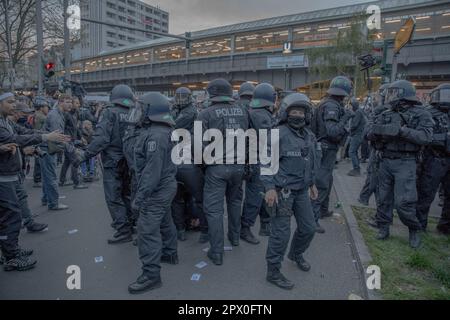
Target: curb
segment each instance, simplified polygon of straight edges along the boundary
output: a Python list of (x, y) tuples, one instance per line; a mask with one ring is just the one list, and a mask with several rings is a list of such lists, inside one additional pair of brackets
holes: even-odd
[(365, 242), (361, 232), (360, 232), (357, 221), (351, 208), (349, 199), (346, 197), (345, 193), (339, 192), (339, 190), (345, 190), (345, 186), (341, 183), (341, 179), (334, 174), (334, 178), (333, 189), (339, 202), (342, 204), (342, 208), (346, 222), (347, 228), (350, 234), (352, 251), (354, 252), (356, 261), (357, 261), (358, 270), (363, 280), (362, 287), (366, 299), (371, 300), (382, 300), (381, 294), (367, 288), (366, 283), (368, 276), (365, 270), (372, 262), (372, 257)]

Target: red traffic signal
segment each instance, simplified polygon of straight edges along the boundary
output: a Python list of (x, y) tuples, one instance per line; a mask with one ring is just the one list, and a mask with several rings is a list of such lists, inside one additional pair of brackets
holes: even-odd
[(45, 69), (48, 71), (54, 68), (55, 66), (56, 65), (52, 62), (48, 62), (45, 66)]

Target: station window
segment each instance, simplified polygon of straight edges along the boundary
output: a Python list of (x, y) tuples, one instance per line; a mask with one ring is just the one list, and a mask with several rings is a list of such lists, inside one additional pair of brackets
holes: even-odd
[(320, 25), (296, 28), (293, 30), (294, 48), (303, 48), (319, 46), (325, 46), (329, 44), (332, 39), (335, 39), (340, 29), (344, 30), (351, 26), (344, 24), (340, 24), (338, 25)]
[(200, 41), (196, 41), (191, 44), (191, 48), (190, 53), (192, 58), (208, 56), (225, 55), (231, 53), (231, 38), (215, 38), (213, 39), (209, 39)]
[(273, 50), (282, 49), (284, 44), (288, 39), (288, 29), (282, 30), (273, 30), (256, 33), (243, 34), (236, 36), (235, 45), (235, 52), (247, 52), (267, 50)]
[(450, 32), (450, 10), (446, 10), (434, 16), (435, 22), (435, 34), (448, 36)]
[(174, 60), (184, 59), (186, 56), (185, 47), (183, 43), (183, 45), (179, 44), (179, 45), (166, 46), (162, 47), (156, 47), (154, 50), (154, 61), (157, 62), (167, 61)]
[(149, 63), (151, 58), (151, 50), (149, 49), (147, 50), (131, 51), (126, 53), (124, 57), (126, 65), (143, 64)]
[(108, 56), (103, 59), (103, 68), (106, 69), (115, 68), (123, 66), (125, 60), (124, 55), (111, 55), (113, 56)]

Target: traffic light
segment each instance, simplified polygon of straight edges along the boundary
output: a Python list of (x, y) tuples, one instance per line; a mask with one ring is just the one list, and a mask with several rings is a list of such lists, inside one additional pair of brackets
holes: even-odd
[(45, 75), (46, 80), (48, 80), (55, 75), (55, 70), (54, 72), (55, 64), (56, 63), (48, 61), (45, 65), (44, 63)]

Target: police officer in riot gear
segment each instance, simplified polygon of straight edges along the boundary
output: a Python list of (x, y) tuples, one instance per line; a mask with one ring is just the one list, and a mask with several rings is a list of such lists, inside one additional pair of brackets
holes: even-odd
[(87, 147), (84, 153), (82, 161), (86, 159), (91, 158), (101, 152), (104, 171), (103, 176), (105, 199), (113, 221), (112, 225), (116, 232), (112, 238), (108, 240), (108, 244), (116, 244), (132, 241), (132, 227), (129, 220), (132, 215), (130, 204), (129, 194), (123, 191), (128, 189), (129, 179), (128, 165), (123, 152), (123, 140), (128, 123), (128, 115), (129, 111), (134, 105), (134, 95), (130, 87), (126, 85), (118, 85), (113, 88), (110, 97), (111, 105), (107, 107), (96, 127), (92, 142)]
[(315, 136), (307, 127), (311, 121), (312, 106), (308, 97), (299, 93), (295, 93), (284, 98), (281, 107), (279, 134), (279, 171), (274, 175), (267, 175), (261, 176), (266, 192), (265, 198), (268, 209), (271, 213), (271, 230), (266, 257), (268, 266), (267, 281), (283, 289), (291, 289), (295, 286), (290, 280), (286, 279), (280, 271), (282, 261), (290, 239), (290, 225), (291, 217), (293, 214), (298, 225), (292, 240), (288, 258), (296, 263), (299, 268), (305, 272), (310, 270), (310, 264), (304, 259), (303, 254), (309, 246), (316, 231), (316, 224), (310, 198), (315, 199), (319, 195), (315, 186), (318, 148)]
[(414, 86), (407, 80), (399, 80), (389, 86), (386, 100), (390, 105), (390, 109), (383, 112), (378, 116), (368, 130), (368, 138), (373, 141), (381, 143), (380, 149), (379, 190), (379, 200), (376, 217), (379, 230), (377, 238), (383, 240), (389, 238), (389, 226), (393, 219), (393, 208), (395, 207), (401, 220), (409, 229), (409, 243), (412, 248), (418, 248), (420, 244), (419, 232), (422, 228), (416, 216), (417, 195), (416, 182), (417, 157), (421, 147), (431, 143), (433, 135), (433, 121), (429, 112), (419, 105)]
[[(206, 218), (203, 209), (203, 195), (204, 177), (203, 172), (200, 167), (191, 162), (191, 164), (180, 164), (177, 168), (177, 178), (178, 186), (176, 195), (172, 205), (172, 215), (177, 228), (178, 240), (182, 241), (186, 240), (185, 232), (186, 222), (185, 210), (187, 203), (192, 202), (192, 206), (193, 216), (199, 219), (200, 223), (200, 229), (201, 233), (199, 243), (205, 243), (209, 240), (208, 233), (208, 228)], [(192, 101), (192, 92), (187, 88), (181, 87), (176, 90), (175, 95), (174, 107), (172, 110), (172, 114), (175, 121), (175, 129), (186, 129), (192, 136), (194, 132), (194, 121), (197, 119), (198, 113)], [(185, 199), (192, 200), (193, 201), (185, 201)]]
[(356, 98), (351, 98), (351, 104), (352, 110), (354, 113), (354, 117), (352, 117), (350, 124), (350, 139), (349, 154), (352, 161), (353, 169), (347, 174), (350, 176), (360, 176), (360, 162), (358, 154), (358, 151), (363, 141), (364, 137), (364, 132), (366, 124), (366, 120), (363, 109), (359, 107), (359, 103)]
[(255, 88), (255, 86), (250, 82), (244, 82), (243, 85), (242, 83), (238, 92), (239, 99), (236, 104), (238, 104), (247, 108), (248, 108), (254, 94)]
[[(377, 155), (376, 143), (372, 142), (370, 144), (370, 152), (369, 161), (367, 169), (367, 176), (363, 187), (360, 193), (358, 200), (362, 205), (368, 206), (371, 195), (374, 194), (377, 202), (378, 196), (378, 179), (379, 159)], [(367, 122), (367, 127), (364, 132), (364, 135), (367, 139), (367, 129), (374, 121), (379, 114), (388, 109), (388, 106), (385, 102), (385, 98), (389, 84), (384, 84), (379, 87), (375, 100), (374, 98), (376, 104), (374, 105)], [(375, 224), (371, 222), (372, 226), (376, 226), (376, 222)]]
[(312, 126), (314, 132), (321, 147), (322, 153), (320, 166), (316, 174), (316, 183), (319, 194), (317, 199), (313, 203), (313, 207), (316, 219), (317, 227), (317, 232), (322, 233), (326, 231), (319, 225), (319, 219), (333, 215), (329, 210), (329, 199), (331, 190), (333, 183), (333, 170), (335, 165), (337, 152), (343, 141), (345, 141), (346, 131), (345, 127), (348, 121), (353, 116), (353, 112), (344, 109), (344, 99), (350, 96), (352, 92), (352, 83), (347, 77), (339, 76), (333, 79), (327, 92), (328, 96), (321, 102), (317, 109)]
[[(206, 163), (204, 195), (204, 208), (208, 224), (210, 243), (211, 247), (207, 254), (214, 264), (219, 265), (223, 264), (224, 238), (223, 218), (224, 214), (224, 197), (226, 197), (228, 218), (228, 238), (233, 246), (239, 246), (241, 218), (240, 214), (243, 194), (242, 189), (242, 184), (245, 164), (238, 163), (238, 158), (243, 156), (238, 154), (236, 145), (231, 151), (234, 152), (228, 156), (226, 150), (226, 139), (236, 139), (236, 134), (227, 133), (227, 128), (231, 131), (241, 129), (245, 131), (248, 127), (248, 117), (247, 110), (239, 105), (235, 105), (232, 96), (233, 92), (231, 84), (226, 79), (216, 79), (209, 83), (207, 89), (210, 106), (199, 114), (198, 120), (202, 122), (203, 132), (209, 129), (215, 129), (221, 132), (223, 139), (223, 156), (219, 160)], [(232, 158), (234, 164), (227, 164), (227, 158)]]
[(442, 84), (432, 90), (430, 97), (430, 106), (426, 108), (431, 114), (434, 120), (433, 137), (431, 144), (424, 149), (423, 156), (423, 160), (420, 166), (418, 181), (418, 190), (417, 217), (424, 231), (427, 228), (428, 216), (431, 204), (434, 200), (440, 184), (442, 184), (444, 193), (444, 205), (442, 211), (442, 216), (436, 229), (445, 234), (450, 234), (450, 129), (450, 84)]
[[(129, 170), (129, 181), (128, 179), (129, 188), (125, 187), (125, 195), (128, 191), (130, 195), (130, 203), (134, 200), (137, 188), (137, 176), (136, 167), (134, 159), (134, 152), (136, 143), (140, 135), (142, 128), (142, 107), (136, 104), (133, 108), (130, 109), (127, 121), (128, 125), (125, 131), (123, 139), (123, 148), (124, 156), (127, 162)], [(131, 208), (131, 213), (130, 222), (133, 228), (135, 228), (137, 223), (138, 215), (138, 211)], [(137, 245), (137, 239), (133, 240), (133, 245)], [(128, 183), (124, 180), (124, 184)]]
[[(263, 205), (264, 187), (260, 179), (260, 164), (249, 164), (250, 174), (246, 182), (245, 196), (241, 221), (241, 229), (240, 238), (245, 241), (252, 244), (257, 244), (260, 242), (255, 237), (251, 231), (251, 227), (255, 224), (258, 214), (261, 214), (261, 230), (263, 234), (270, 228), (270, 218)], [(267, 83), (261, 83), (255, 88), (253, 98), (249, 105), (249, 126), (258, 134), (260, 130), (269, 130), (273, 128), (275, 124), (275, 119), (273, 114), (277, 96), (276, 92), (273, 86)]]
[(160, 93), (153, 92), (145, 95), (139, 100), (142, 110), (141, 131), (135, 146), (135, 162), (138, 184), (132, 207), (139, 212), (138, 226), (138, 244), (139, 256), (142, 263), (142, 273), (134, 283), (130, 284), (128, 288), (130, 293), (134, 294), (158, 288), (162, 285), (160, 274), (160, 263), (178, 264), (177, 245), (177, 235), (170, 211), (171, 204), (176, 193), (177, 186), (176, 177), (176, 167), (173, 163), (171, 157), (172, 147), (171, 136), (175, 123), (170, 113), (170, 105), (168, 99)]

